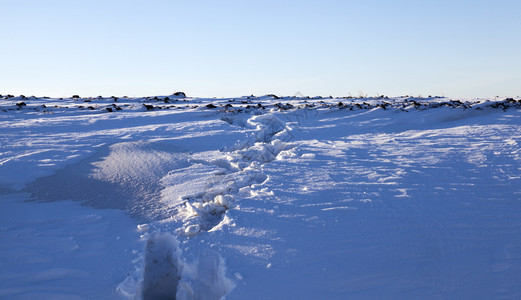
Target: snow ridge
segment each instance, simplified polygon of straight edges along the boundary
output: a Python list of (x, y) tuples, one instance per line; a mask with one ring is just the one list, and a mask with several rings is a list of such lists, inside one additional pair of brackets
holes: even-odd
[(521, 99), (510, 98), (498, 99), (481, 99), (461, 100), (435, 96), (423, 97), (404, 96), (400, 97), (389, 97), (385, 96), (373, 97), (307, 97), (264, 95), (266, 96), (249, 96), (236, 98), (208, 99), (174, 95), (136, 98), (121, 97), (108, 97), (82, 98), (76, 95), (70, 98), (26, 97), (22, 95), (18, 96), (8, 95), (4, 97), (0, 96), (0, 113), (40, 113), (45, 115), (57, 112), (70, 113), (99, 114), (103, 113), (114, 114), (120, 114), (128, 111), (151, 112), (165, 110), (189, 110), (193, 109), (212, 110), (219, 110), (223, 112), (247, 112), (268, 110), (289, 111), (313, 108), (347, 110), (351, 111), (373, 109), (392, 109), (402, 111), (424, 110), (436, 108), (471, 109), (479, 110), (488, 109), (499, 109), (506, 110), (512, 108), (521, 108)]
[(137, 296), (143, 299), (171, 298), (182, 299), (219, 299), (231, 291), (235, 285), (226, 275), (226, 267), (225, 262), (216, 250), (210, 249), (192, 250), (200, 253), (190, 253), (191, 260), (183, 255), (182, 245), (189, 245), (193, 239), (205, 232), (212, 232), (227, 226), (235, 226), (233, 218), (227, 211), (239, 206), (241, 197), (247, 197), (263, 192), (269, 192), (262, 189), (262, 185), (270, 179), (262, 172), (263, 165), (277, 159), (281, 154), (285, 155), (295, 146), (291, 142), (293, 125), (272, 114), (247, 114), (224, 116), (225, 121), (253, 131), (249, 138), (217, 153), (208, 154), (209, 158), (193, 157), (191, 166), (184, 168), (173, 170), (161, 179), (161, 183), (164, 187), (161, 200), (170, 212), (171, 217), (152, 224), (140, 225), (139, 229), (145, 232), (142, 238), (147, 241), (144, 257), (141, 261), (142, 266), (137, 268), (137, 274), (126, 279), (119, 288), (121, 294)]
[[(247, 140), (225, 150), (223, 154), (224, 158), (210, 161), (212, 165), (208, 166), (200, 164), (195, 164), (191, 167), (190, 174), (210, 173), (204, 185), (204, 189), (191, 194), (183, 195), (172, 201), (177, 204), (181, 200), (183, 205), (177, 208), (176, 217), (181, 218), (183, 223), (184, 233), (188, 236), (194, 236), (201, 231), (211, 231), (223, 222), (231, 222), (226, 217), (226, 211), (236, 206), (238, 197), (251, 194), (252, 189), (260, 186), (270, 178), (261, 172), (263, 164), (268, 163), (276, 159), (280, 153), (294, 147), (288, 142), (291, 138), (289, 132), (291, 128), (280, 119), (271, 115), (256, 115), (248, 119), (245, 126), (256, 129), (254, 134)], [(174, 182), (179, 173), (167, 175), (170, 182)], [(198, 181), (204, 176), (197, 176)], [(165, 178), (164, 182), (169, 181)]]

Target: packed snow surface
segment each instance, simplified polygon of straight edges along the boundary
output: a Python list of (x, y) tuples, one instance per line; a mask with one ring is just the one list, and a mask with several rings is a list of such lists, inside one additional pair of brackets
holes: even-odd
[(167, 96), (139, 98), (44, 98), (4, 95), (0, 99), (0, 299), (419, 299), (521, 299), (521, 100), (509, 98), (460, 100), (437, 97), (322, 98), (265, 96), (216, 99), (187, 98), (183, 93)]

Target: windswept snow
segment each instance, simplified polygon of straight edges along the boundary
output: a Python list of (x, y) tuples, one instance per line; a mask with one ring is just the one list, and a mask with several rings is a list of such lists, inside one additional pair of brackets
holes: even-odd
[(175, 95), (141, 98), (93, 98), (52, 99), (31, 97), (0, 97), (0, 298), (13, 299), (135, 298), (226, 299), (465, 298), (521, 298), (521, 198), (521, 151), (521, 101), (514, 99), (462, 101), (444, 98), (304, 98), (267, 96), (218, 99), (201, 99)]

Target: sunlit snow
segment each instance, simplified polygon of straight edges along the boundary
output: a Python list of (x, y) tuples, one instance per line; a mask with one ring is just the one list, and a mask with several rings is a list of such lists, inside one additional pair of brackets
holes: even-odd
[(0, 97), (0, 299), (236, 299), (472, 299), (521, 298), (521, 99), (481, 99), (461, 100), (438, 97), (356, 98), (289, 97), (189, 98), (181, 94), (142, 98), (75, 98)]

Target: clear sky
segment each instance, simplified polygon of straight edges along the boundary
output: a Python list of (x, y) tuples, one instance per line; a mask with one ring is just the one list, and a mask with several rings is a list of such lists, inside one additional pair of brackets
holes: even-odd
[(341, 96), (365, 94), (370, 95), (441, 95), (459, 97), (521, 96), (521, 0), (427, 1), (376, 0), (358, 1), (341, 0), (257, 1), (232, 1), (76, 0), (0, 0), (0, 94), (47, 96), (112, 96), (168, 95), (176, 91), (184, 91), (190, 96), (217, 97), (267, 94)]

